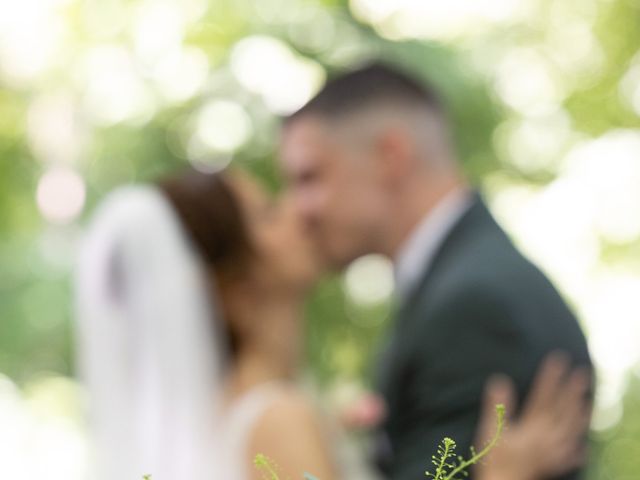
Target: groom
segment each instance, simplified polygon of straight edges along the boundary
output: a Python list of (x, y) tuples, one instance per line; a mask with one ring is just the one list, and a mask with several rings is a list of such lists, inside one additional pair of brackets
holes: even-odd
[[(380, 361), (379, 388), (387, 403), (388, 415), (382, 427), (379, 459), (387, 475), (394, 480), (421, 479), (438, 442), (447, 435), (458, 441), (460, 454), (468, 451), (477, 424), (483, 386), (491, 374), (503, 373), (515, 380), (519, 398), (525, 398), (537, 367), (546, 353), (562, 349), (575, 365), (591, 365), (586, 342), (575, 318), (550, 282), (515, 247), (491, 215), (479, 194), (467, 183), (455, 155), (446, 111), (436, 91), (385, 65), (372, 65), (334, 79), (314, 98), (285, 121), (281, 146), (281, 161), (297, 206), (321, 251), (337, 270), (363, 254), (379, 253), (394, 260), (400, 307), (385, 354)], [(563, 478), (577, 479), (578, 471)]]

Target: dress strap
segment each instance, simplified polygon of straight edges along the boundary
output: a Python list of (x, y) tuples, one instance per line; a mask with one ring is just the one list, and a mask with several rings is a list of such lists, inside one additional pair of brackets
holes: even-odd
[(256, 424), (268, 408), (289, 388), (285, 383), (278, 381), (272, 381), (254, 387), (233, 402), (225, 414), (223, 423), (224, 441), (228, 454), (228, 459), (236, 466), (233, 470), (239, 474), (238, 478), (243, 480), (249, 478), (248, 471), (250, 456), (261, 452), (248, 452), (250, 438)]

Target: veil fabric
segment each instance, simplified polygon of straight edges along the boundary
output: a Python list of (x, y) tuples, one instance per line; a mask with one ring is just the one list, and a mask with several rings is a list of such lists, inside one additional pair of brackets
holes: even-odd
[(100, 480), (137, 480), (150, 473), (154, 480), (207, 480), (219, 478), (222, 459), (219, 410), (225, 355), (225, 343), (219, 329), (220, 313), (197, 256), (169, 202), (159, 190), (150, 186), (123, 187), (110, 195), (98, 210), (86, 236), (79, 258), (76, 289), (80, 371), (85, 380), (89, 396), (89, 417), (95, 442), (96, 474)]

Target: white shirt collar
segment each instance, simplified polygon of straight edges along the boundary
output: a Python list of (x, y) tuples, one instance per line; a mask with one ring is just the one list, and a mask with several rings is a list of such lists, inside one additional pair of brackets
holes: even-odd
[(416, 284), (429, 268), (438, 249), (450, 231), (472, 204), (472, 196), (467, 188), (458, 188), (449, 193), (438, 202), (435, 207), (431, 209), (415, 227), (399, 251), (395, 263), (396, 289), (401, 298), (405, 298)]

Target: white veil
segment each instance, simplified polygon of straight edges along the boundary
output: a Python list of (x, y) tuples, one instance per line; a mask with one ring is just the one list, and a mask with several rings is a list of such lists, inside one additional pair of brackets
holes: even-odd
[(220, 316), (196, 255), (166, 197), (154, 187), (125, 187), (111, 194), (98, 210), (88, 232), (80, 255), (77, 276), (77, 308), (80, 369), (88, 388), (90, 403), (90, 419), (95, 442), (96, 476), (102, 480), (140, 480), (143, 474), (152, 474), (153, 480), (214, 480), (222, 467), (217, 412), (225, 358), (224, 342), (216, 327)]

